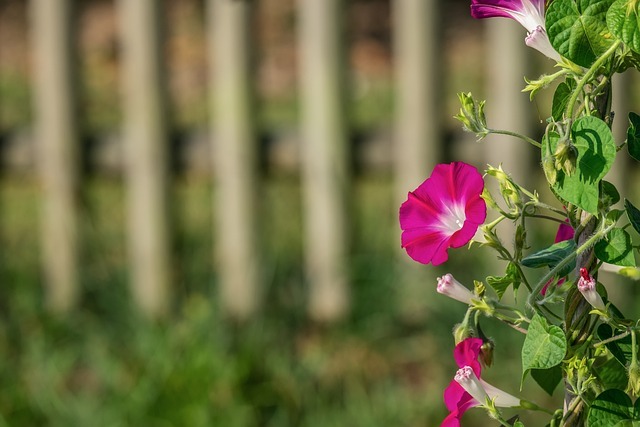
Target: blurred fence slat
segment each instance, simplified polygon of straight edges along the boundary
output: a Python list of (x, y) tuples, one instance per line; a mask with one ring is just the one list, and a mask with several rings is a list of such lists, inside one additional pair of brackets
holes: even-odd
[[(398, 0), (393, 3), (393, 34), (395, 58), (395, 77), (396, 99), (393, 166), (395, 213), (410, 192), (427, 178), (431, 170), (442, 158), (442, 133), (440, 103), (440, 95), (441, 89), (439, 48), (440, 44), (440, 17), (438, 0)], [(399, 301), (404, 314), (408, 316), (421, 316), (428, 312), (424, 307), (428, 300), (424, 293), (430, 289), (423, 284), (435, 280), (434, 274), (409, 258), (400, 247), (400, 230), (398, 225), (397, 247), (402, 265), (397, 274), (402, 277), (404, 285), (399, 290)]]
[[(538, 52), (526, 46), (524, 42), (526, 31), (514, 21), (506, 19), (487, 19), (485, 23), (487, 32), (485, 48), (487, 55), (487, 104), (486, 108), (488, 127), (496, 129), (502, 129), (516, 132), (526, 135), (530, 134), (533, 115), (528, 93), (520, 93), (525, 85), (523, 76), (538, 78), (537, 74), (531, 77), (531, 67), (527, 67), (529, 55), (540, 55)], [(519, 184), (526, 185), (531, 184), (531, 159), (539, 156), (535, 147), (521, 140), (509, 136), (492, 135), (482, 142), (486, 148), (485, 162), (497, 167), (501, 162), (506, 172), (512, 175)]]
[(343, 2), (339, 0), (298, 0), (299, 16), (298, 23), (302, 119), (302, 143), (303, 217), (305, 221), (305, 253), (307, 271), (310, 287), (310, 302), (309, 311), (312, 318), (322, 321), (329, 321), (343, 316), (348, 308), (347, 270), (347, 230), (345, 192), (349, 183), (347, 170), (348, 154), (346, 147), (346, 131), (344, 97), (345, 88), (342, 74), (344, 70), (343, 51), (345, 40), (343, 36)]
[(40, 149), (39, 165), (43, 188), (42, 237), (45, 284), (47, 292), (47, 305), (54, 311), (65, 311), (72, 307), (77, 297), (79, 277), (78, 270), (77, 206), (79, 158), (76, 112), (76, 100), (74, 72), (75, 64), (73, 29), (77, 27), (73, 20), (73, 0), (33, 0), (31, 4), (32, 30), (36, 67), (34, 86), (36, 119), (36, 136)]
[(217, 224), (215, 229), (217, 269), (223, 307), (229, 315), (241, 319), (250, 316), (256, 309), (259, 299), (259, 258), (256, 201), (258, 197), (257, 166), (257, 146), (253, 112), (254, 100), (252, 91), (251, 44), (251, 30), (252, 0), (208, 0), (209, 27), (212, 93), (212, 121), (215, 131), (214, 163), (215, 167), (215, 205)]
[(171, 279), (168, 206), (168, 181), (165, 83), (163, 73), (163, 55), (161, 27), (162, 2), (155, 0), (119, 0), (119, 8), (123, 50), (123, 64), (125, 135), (124, 149), (126, 166), (129, 226), (128, 232), (133, 291), (136, 302), (145, 314), (154, 317), (163, 316), (169, 308)]
[(396, 73), (395, 77), (397, 97), (395, 119), (396, 126), (394, 146), (396, 156), (394, 174), (396, 186), (396, 199), (398, 207), (406, 198), (407, 192), (414, 189), (427, 177), (431, 170), (441, 159), (441, 119), (439, 97), (442, 80), (438, 79), (440, 70), (439, 43), (439, 8), (437, 0), (398, 0), (393, 3), (394, 7), (394, 44)]

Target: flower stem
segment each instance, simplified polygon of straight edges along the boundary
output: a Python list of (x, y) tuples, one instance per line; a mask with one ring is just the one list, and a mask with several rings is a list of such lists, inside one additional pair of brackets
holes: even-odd
[(606, 227), (601, 227), (601, 229), (590, 237), (580, 246), (573, 252), (563, 259), (540, 280), (533, 290), (529, 297), (527, 302), (531, 307), (535, 307), (536, 298), (537, 298), (545, 284), (550, 280), (561, 270), (574, 260), (577, 256), (590, 248), (612, 229), (616, 226), (612, 224)]
[(490, 129), (488, 129), (489, 133), (506, 135), (515, 137), (520, 139), (533, 145), (538, 148), (541, 148), (541, 144), (537, 141), (531, 138), (524, 135), (522, 135), (518, 133), (506, 130)]
[(598, 58), (584, 75), (578, 82), (568, 103), (567, 108), (567, 117), (572, 120), (577, 100), (584, 87), (587, 83), (604, 63), (617, 49), (622, 43), (620, 40), (616, 40), (607, 51)]

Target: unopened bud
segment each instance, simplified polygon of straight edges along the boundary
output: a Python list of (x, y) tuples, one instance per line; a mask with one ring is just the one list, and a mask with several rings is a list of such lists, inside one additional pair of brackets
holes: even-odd
[(629, 366), (628, 373), (628, 383), (626, 391), (630, 394), (634, 396), (640, 396), (640, 367), (636, 361)]
[(484, 101), (475, 101), (471, 93), (458, 93), (458, 97), (460, 101), (461, 105), (460, 113), (454, 117), (462, 123), (464, 129), (473, 133), (480, 139), (484, 138), (489, 132), (489, 131), (486, 125), (486, 120), (484, 112)]
[(482, 364), (486, 367), (490, 367), (493, 362), (493, 356), (495, 345), (492, 340), (488, 339), (489, 340), (484, 341), (481, 347), (480, 351), (479, 358)]

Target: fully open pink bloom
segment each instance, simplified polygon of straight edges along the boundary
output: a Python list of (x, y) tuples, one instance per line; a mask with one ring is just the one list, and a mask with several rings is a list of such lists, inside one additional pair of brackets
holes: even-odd
[[(573, 239), (574, 235), (574, 230), (568, 222), (568, 219), (564, 224), (560, 224), (557, 231), (555, 238), (554, 243), (557, 243), (568, 240)], [(549, 285), (553, 282), (553, 279), (545, 284), (541, 291), (541, 295), (545, 295)], [(559, 278), (557, 285), (559, 286), (565, 282), (565, 278)]]
[[(441, 423), (441, 427), (460, 427), (460, 417), (470, 408), (481, 405), (457, 382), (453, 379), (444, 392), (444, 398), (445, 404), (450, 413)], [(456, 345), (454, 352), (454, 358), (457, 365), (461, 368), (468, 366), (472, 369), (475, 375), (480, 379), (481, 373), (481, 365), (478, 360), (483, 342), (480, 338), (467, 338)]]
[(438, 164), (429, 177), (414, 191), (408, 193), (408, 198), (400, 207), (399, 218), (402, 231), (401, 241), (409, 256), (420, 263), (438, 265), (448, 260), (448, 247), (458, 248), (469, 242), (486, 217), (486, 202), (480, 197), (484, 187), (484, 181), (475, 167), (462, 162), (455, 162), (448, 164)]
[(519, 23), (527, 30), (528, 34), (525, 40), (526, 45), (539, 51), (548, 57), (557, 61), (561, 60), (560, 56), (551, 45), (545, 29), (545, 0), (472, 0), (471, 9), (471, 14), (474, 18), (478, 19), (494, 17), (503, 17), (513, 19)]

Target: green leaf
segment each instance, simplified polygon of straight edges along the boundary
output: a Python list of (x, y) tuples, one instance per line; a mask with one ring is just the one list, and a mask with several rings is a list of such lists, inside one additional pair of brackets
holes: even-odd
[(612, 43), (612, 37), (607, 27), (606, 14), (614, 0), (555, 0), (549, 5), (546, 15), (546, 28), (552, 46), (563, 56), (584, 67), (590, 67), (597, 57), (606, 51)]
[(629, 200), (625, 199), (624, 204), (626, 213), (629, 220), (634, 229), (640, 234), (640, 212)]
[(548, 369), (531, 369), (531, 376), (542, 389), (550, 395), (553, 395), (554, 390), (562, 379), (562, 370), (559, 364)]
[(497, 277), (495, 276), (488, 276), (486, 279), (488, 285), (492, 287), (496, 293), (499, 299), (501, 299), (508, 288), (513, 282), (513, 278), (508, 276)]
[(603, 203), (603, 207), (609, 207), (619, 202), (620, 200), (620, 195), (615, 185), (605, 180), (601, 180), (601, 199)]
[(608, 263), (628, 267), (635, 267), (636, 265), (635, 258), (633, 252), (633, 246), (631, 240), (631, 236), (624, 230), (620, 228), (614, 228), (608, 233), (606, 238), (597, 242), (594, 247), (594, 251), (597, 258)]
[(616, 423), (614, 427), (640, 427), (640, 421), (634, 420), (624, 420), (617, 423)]
[(640, 116), (633, 112), (629, 112), (629, 120), (630, 124), (627, 133), (627, 148), (630, 156), (636, 160), (640, 161)]
[(567, 79), (566, 81), (559, 84), (554, 93), (552, 105), (552, 116), (554, 120), (558, 121), (562, 120), (564, 112), (566, 108), (574, 88), (575, 88), (576, 84), (575, 80), (571, 79)]
[[(584, 116), (575, 121), (572, 127), (571, 136), (572, 142), (578, 153), (576, 161), (577, 170), (569, 176), (559, 169), (553, 187), (560, 197), (590, 213), (597, 214), (599, 197), (599, 183), (610, 169), (616, 154), (616, 145), (611, 131), (605, 122), (593, 116)], [(543, 160), (552, 154), (558, 145), (558, 136), (552, 133), (543, 144)]]
[(490, 276), (486, 278), (487, 283), (492, 287), (498, 296), (499, 299), (501, 299), (507, 289), (511, 285), (513, 285), (514, 291), (517, 291), (521, 282), (520, 272), (517, 267), (514, 263), (510, 262), (507, 266), (505, 273), (505, 276), (500, 277)]
[(593, 366), (593, 372), (595, 373), (602, 383), (603, 387), (608, 388), (625, 388), (628, 383), (628, 377), (626, 368), (614, 357), (610, 357), (603, 360), (598, 360)]
[(534, 369), (548, 369), (560, 364), (566, 354), (567, 346), (566, 339), (564, 333), (560, 327), (554, 325), (550, 325), (544, 317), (537, 314), (532, 318), (522, 349), (523, 380), (529, 370)]
[(633, 405), (631, 400), (627, 394), (623, 391), (618, 389), (609, 389), (601, 393), (592, 403), (587, 415), (587, 423), (588, 427), (609, 427), (614, 426), (619, 422), (626, 420), (631, 420), (633, 416)]
[(637, 2), (631, 2), (627, 0), (617, 0), (611, 6), (607, 12), (606, 16), (606, 20), (609, 31), (615, 36), (623, 41), (628, 47), (636, 52), (640, 52), (640, 17), (638, 13), (640, 6)]
[[(632, 344), (630, 335), (626, 337), (607, 343), (606, 346), (613, 356), (625, 367), (630, 361), (632, 356)], [(597, 330), (598, 337), (602, 340), (606, 340), (614, 336), (613, 330), (610, 325), (605, 324), (601, 324)]]
[[(526, 257), (521, 261), (522, 265), (531, 268), (537, 268), (547, 266), (553, 268), (561, 261), (567, 257), (576, 250), (576, 245), (575, 240), (571, 239), (569, 240), (556, 243), (551, 246)], [(575, 269), (575, 260), (570, 263), (558, 273), (558, 277), (563, 277), (569, 274), (573, 270)]]

